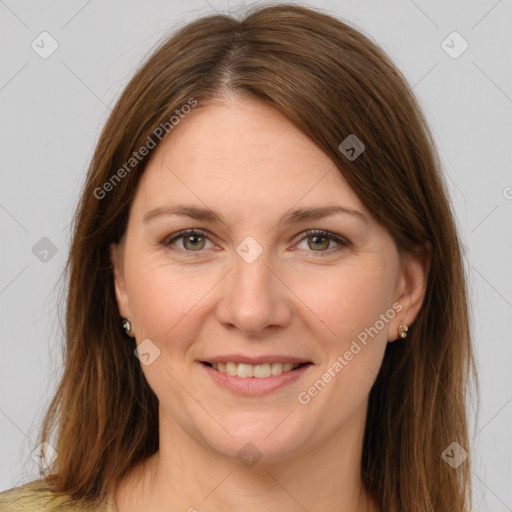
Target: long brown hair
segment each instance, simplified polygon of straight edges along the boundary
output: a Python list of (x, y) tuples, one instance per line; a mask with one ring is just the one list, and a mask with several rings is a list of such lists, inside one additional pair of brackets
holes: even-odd
[[(95, 150), (77, 210), (67, 269), (67, 302), (65, 364), (62, 379), (44, 419), (40, 441), (52, 443), (59, 455), (50, 470), (42, 473), (55, 492), (96, 503), (104, 500), (130, 470), (158, 451), (158, 402), (120, 325), (108, 249), (110, 242), (118, 242), (126, 228), (129, 209), (150, 154), (125, 167), (136, 150), (144, 146), (157, 129), (169, 119), (192, 98), (200, 105), (217, 98), (232, 95), (259, 100), (281, 111), (313, 140), (334, 162), (356, 194), (393, 237), (402, 254), (430, 245), (431, 262), (424, 302), (405, 342), (388, 343), (381, 370), (371, 391), (362, 456), (362, 482), (384, 512), (459, 512), (471, 510), (470, 459), (454, 469), (440, 455), (454, 440), (469, 452), (466, 399), (476, 368), (471, 345), (464, 261), (434, 142), (425, 119), (408, 83), (386, 54), (359, 30), (321, 11), (293, 5), (275, 5), (249, 10), (241, 20), (225, 15), (212, 15), (193, 21), (163, 41), (129, 82), (107, 121)], [(360, 157), (350, 161), (340, 150), (338, 145), (353, 133), (366, 147)]]

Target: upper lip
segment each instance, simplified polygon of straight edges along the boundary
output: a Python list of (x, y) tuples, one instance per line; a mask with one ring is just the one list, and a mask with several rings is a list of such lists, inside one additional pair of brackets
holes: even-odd
[(232, 354), (228, 355), (223, 355), (202, 359), (201, 362), (206, 362), (215, 364), (231, 362), (248, 364), (253, 365), (258, 365), (268, 363), (280, 363), (284, 364), (289, 363), (295, 364), (310, 363), (308, 360), (291, 356), (277, 355), (272, 355), (250, 356), (238, 354)]

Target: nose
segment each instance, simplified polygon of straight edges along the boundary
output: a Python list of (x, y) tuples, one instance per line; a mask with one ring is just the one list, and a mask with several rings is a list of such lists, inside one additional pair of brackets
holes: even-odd
[(263, 334), (266, 329), (284, 327), (290, 323), (292, 313), (291, 294), (276, 268), (272, 267), (264, 252), (254, 261), (249, 263), (237, 255), (234, 256), (234, 268), (226, 277), (221, 299), (218, 304), (216, 310), (217, 319), (227, 328), (238, 329), (242, 334), (255, 336)]

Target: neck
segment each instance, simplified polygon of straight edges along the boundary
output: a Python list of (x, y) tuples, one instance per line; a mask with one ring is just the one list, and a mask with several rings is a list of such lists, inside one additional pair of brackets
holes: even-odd
[(377, 512), (377, 507), (368, 497), (362, 485), (360, 460), (362, 451), (364, 416), (342, 432), (334, 432), (330, 438), (284, 460), (261, 462), (249, 466), (236, 459), (219, 454), (193, 437), (160, 411), (160, 450), (140, 468), (132, 473), (122, 486), (116, 501), (119, 512), (129, 512), (143, 509), (148, 512), (176, 510), (195, 512), (242, 510), (246, 512), (258, 512), (265, 509), (278, 510), (284, 512), (302, 510), (310, 512), (330, 511), (343, 512)]

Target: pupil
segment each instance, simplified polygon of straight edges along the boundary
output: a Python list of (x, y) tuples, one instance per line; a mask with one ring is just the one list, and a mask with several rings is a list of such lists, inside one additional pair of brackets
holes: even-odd
[(186, 243), (187, 241), (189, 245), (196, 248), (200, 248), (201, 244), (203, 241), (201, 236), (193, 235), (189, 235), (186, 239)]
[[(316, 235), (311, 237), (312, 241), (313, 239), (313, 247), (311, 247), (311, 243), (309, 248), (320, 248), (322, 249), (327, 247), (325, 242), (327, 242), (327, 246), (329, 242), (329, 241), (326, 237)], [(320, 242), (323, 238), (324, 243)]]

